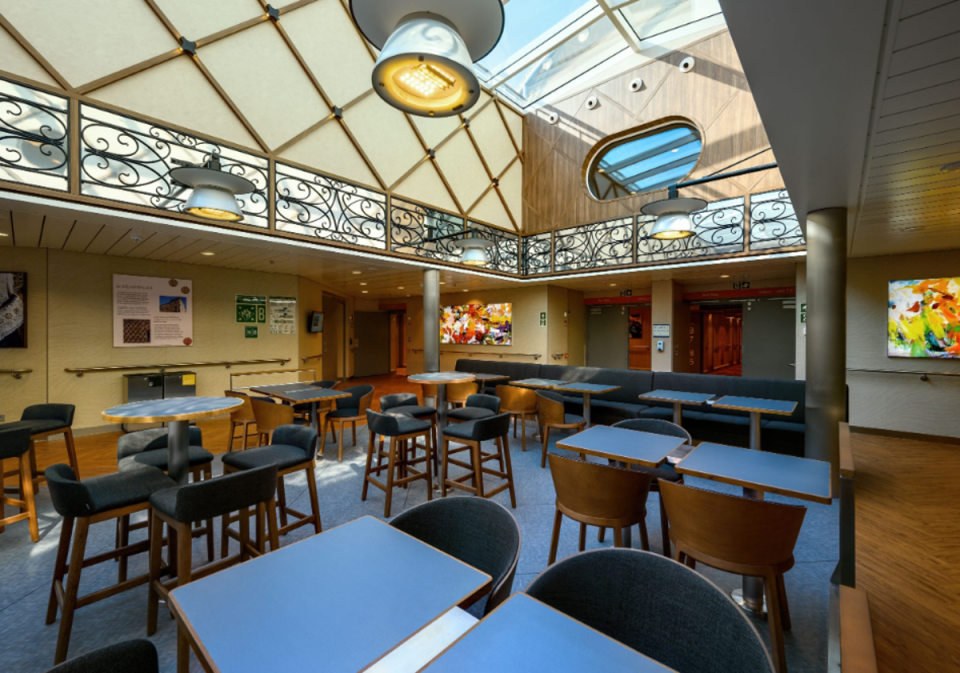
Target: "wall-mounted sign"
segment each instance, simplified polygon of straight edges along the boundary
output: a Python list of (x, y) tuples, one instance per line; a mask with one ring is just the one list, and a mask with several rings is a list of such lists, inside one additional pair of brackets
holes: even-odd
[(743, 290), (750, 289), (750, 281), (741, 281), (739, 282), (735, 282), (732, 284), (734, 290)]
[(236, 323), (258, 323), (262, 324), (266, 323), (266, 316), (267, 300), (265, 296), (236, 295)]
[(192, 312), (193, 306), (192, 281), (172, 278), (131, 276), (114, 274), (113, 282), (114, 347), (143, 347), (192, 346)]
[(800, 322), (803, 323), (807, 322), (807, 303), (801, 303)]
[(296, 307), (297, 301), (296, 297), (274, 297), (270, 296), (268, 301), (270, 318), (269, 318), (270, 334), (296, 334), (296, 316), (297, 312)]
[(632, 297), (632, 289), (623, 289), (619, 291), (619, 296), (622, 297)]
[(250, 339), (254, 339), (258, 338), (258, 326), (244, 326), (244, 334), (245, 338)]
[(652, 336), (655, 338), (670, 338), (670, 324), (653, 324), (652, 329)]
[(547, 316), (546, 312), (541, 312), (540, 314), (539, 321), (539, 325), (544, 327), (547, 323)]

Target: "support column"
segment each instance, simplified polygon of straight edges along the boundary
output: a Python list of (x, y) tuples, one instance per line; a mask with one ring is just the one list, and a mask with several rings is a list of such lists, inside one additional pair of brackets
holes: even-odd
[(839, 423), (846, 418), (846, 234), (847, 208), (831, 208), (809, 213), (807, 219), (807, 260), (806, 287), (808, 311), (806, 349), (806, 424), (805, 457), (831, 462), (834, 480), (838, 480), (839, 446)]
[(424, 353), (424, 373), (440, 372), (440, 355), (439, 351), (440, 327), (439, 271), (435, 269), (425, 269), (423, 279), (424, 300), (423, 305), (424, 327), (423, 337)]
[[(651, 348), (652, 352), (651, 367), (653, 371), (674, 371), (674, 351), (678, 336), (675, 332), (675, 304), (679, 298), (679, 289), (672, 280), (665, 280), (652, 282), (651, 335)], [(669, 337), (661, 337), (656, 335), (654, 328), (659, 325), (667, 325), (669, 330)], [(663, 351), (658, 350), (659, 342), (663, 342)]]

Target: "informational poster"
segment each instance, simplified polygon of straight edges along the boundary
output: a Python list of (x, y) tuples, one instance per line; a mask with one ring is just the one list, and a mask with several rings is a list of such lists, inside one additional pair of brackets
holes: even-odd
[(192, 281), (172, 278), (131, 276), (114, 274), (113, 282), (114, 347), (159, 347), (192, 345), (192, 314), (193, 308)]
[(271, 296), (268, 301), (270, 334), (296, 334), (297, 301), (296, 297), (275, 297)]
[(236, 323), (255, 323), (266, 324), (267, 302), (267, 298), (263, 296), (236, 295)]

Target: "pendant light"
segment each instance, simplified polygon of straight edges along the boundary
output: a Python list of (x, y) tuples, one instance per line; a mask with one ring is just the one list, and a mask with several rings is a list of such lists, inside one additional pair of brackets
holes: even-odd
[(472, 64), (487, 55), (498, 43), (503, 30), (504, 14), (500, 0), (350, 0), (350, 10), (356, 24), (366, 39), (381, 51), (371, 74), (374, 89), (382, 99), (395, 108), (418, 116), (439, 117), (453, 116), (467, 111), (478, 101), (481, 89)]
[(184, 206), (184, 212), (205, 219), (236, 222), (243, 219), (243, 214), (236, 199), (237, 195), (253, 192), (257, 187), (245, 178), (221, 171), (219, 156), (212, 154), (205, 164), (197, 166), (187, 164), (169, 171), (169, 177), (178, 185), (193, 189)]
[(489, 265), (489, 256), (487, 250), (493, 246), (493, 242), (489, 240), (475, 237), (473, 238), (468, 238), (458, 242), (458, 246), (462, 248), (462, 252), (460, 262), (465, 265), (481, 267)]
[(691, 217), (692, 213), (703, 209), (707, 206), (707, 202), (701, 199), (693, 198), (680, 198), (676, 196), (675, 190), (671, 190), (671, 198), (647, 204), (641, 208), (641, 213), (658, 217), (649, 236), (661, 240), (675, 240), (689, 237), (695, 234), (695, 226)]

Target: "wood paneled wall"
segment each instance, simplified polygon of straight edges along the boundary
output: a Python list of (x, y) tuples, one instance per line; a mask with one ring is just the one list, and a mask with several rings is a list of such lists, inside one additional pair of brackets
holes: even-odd
[[(527, 115), (524, 124), (524, 233), (539, 232), (635, 215), (648, 202), (666, 198), (666, 189), (601, 203), (588, 194), (583, 178), (584, 164), (592, 148), (604, 139), (664, 118), (681, 116), (699, 126), (704, 142), (702, 156), (690, 178), (704, 177), (770, 146), (729, 33), (723, 31), (559, 102)], [(783, 187), (779, 171), (774, 169), (684, 190), (684, 195), (701, 197), (710, 201)], [(771, 151), (738, 165), (737, 169), (775, 161)], [(686, 56), (693, 56), (697, 62), (692, 72), (682, 73), (677, 66)], [(639, 92), (630, 92), (629, 83), (637, 77), (645, 82)], [(586, 99), (595, 95), (601, 104), (593, 110), (587, 110)], [(546, 118), (555, 111), (560, 121), (552, 126)]]

